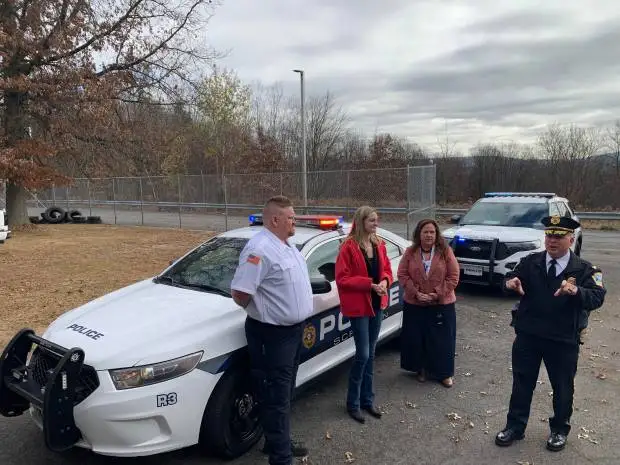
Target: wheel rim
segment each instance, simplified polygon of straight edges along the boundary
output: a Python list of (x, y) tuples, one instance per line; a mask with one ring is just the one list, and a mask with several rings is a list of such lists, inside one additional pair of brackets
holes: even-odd
[(258, 407), (255, 398), (252, 393), (243, 391), (237, 392), (234, 398), (232, 408), (230, 426), (230, 431), (235, 439), (240, 442), (244, 442), (252, 440), (260, 431), (260, 425), (258, 413)]

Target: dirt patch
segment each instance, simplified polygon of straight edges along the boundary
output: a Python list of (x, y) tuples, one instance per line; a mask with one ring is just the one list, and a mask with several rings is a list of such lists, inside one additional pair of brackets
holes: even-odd
[(153, 275), (165, 268), (170, 261), (212, 236), (214, 232), (200, 232), (175, 229), (112, 226), (108, 225), (39, 225), (27, 231), (15, 231), (13, 237), (0, 246), (0, 341), (0, 348), (4, 347), (15, 333), (23, 327), (29, 327), (40, 333), (52, 321), (64, 312), (114, 290)]

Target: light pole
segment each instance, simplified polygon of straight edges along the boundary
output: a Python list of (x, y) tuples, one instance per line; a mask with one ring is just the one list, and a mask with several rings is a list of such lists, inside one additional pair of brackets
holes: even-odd
[(304, 71), (299, 69), (295, 69), (294, 72), (300, 74), (301, 94), (301, 121), (302, 143), (302, 176), (303, 196), (304, 210), (307, 215), (307, 208), (308, 204), (307, 197), (307, 166), (306, 143), (305, 113), (304, 109), (305, 105), (305, 94)]

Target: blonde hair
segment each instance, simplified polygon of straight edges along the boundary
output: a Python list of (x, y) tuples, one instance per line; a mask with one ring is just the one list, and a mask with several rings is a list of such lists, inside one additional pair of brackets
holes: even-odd
[[(353, 226), (347, 238), (356, 242), (361, 245), (363, 237), (366, 236), (364, 228), (364, 223), (367, 218), (374, 213), (378, 214), (375, 208), (366, 205), (358, 208), (354, 214), (353, 219)], [(381, 240), (373, 233), (369, 235), (369, 239), (373, 244), (378, 245)]]

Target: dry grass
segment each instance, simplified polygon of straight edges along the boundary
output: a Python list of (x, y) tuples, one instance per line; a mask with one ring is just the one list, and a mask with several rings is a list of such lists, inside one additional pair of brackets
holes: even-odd
[(15, 231), (13, 237), (0, 246), (0, 348), (4, 347), (17, 330), (29, 326), (39, 334), (52, 321), (64, 312), (111, 291), (153, 275), (161, 270), (173, 259), (212, 235), (213, 233), (170, 229), (97, 225), (68, 225), (41, 225), (25, 230)]

